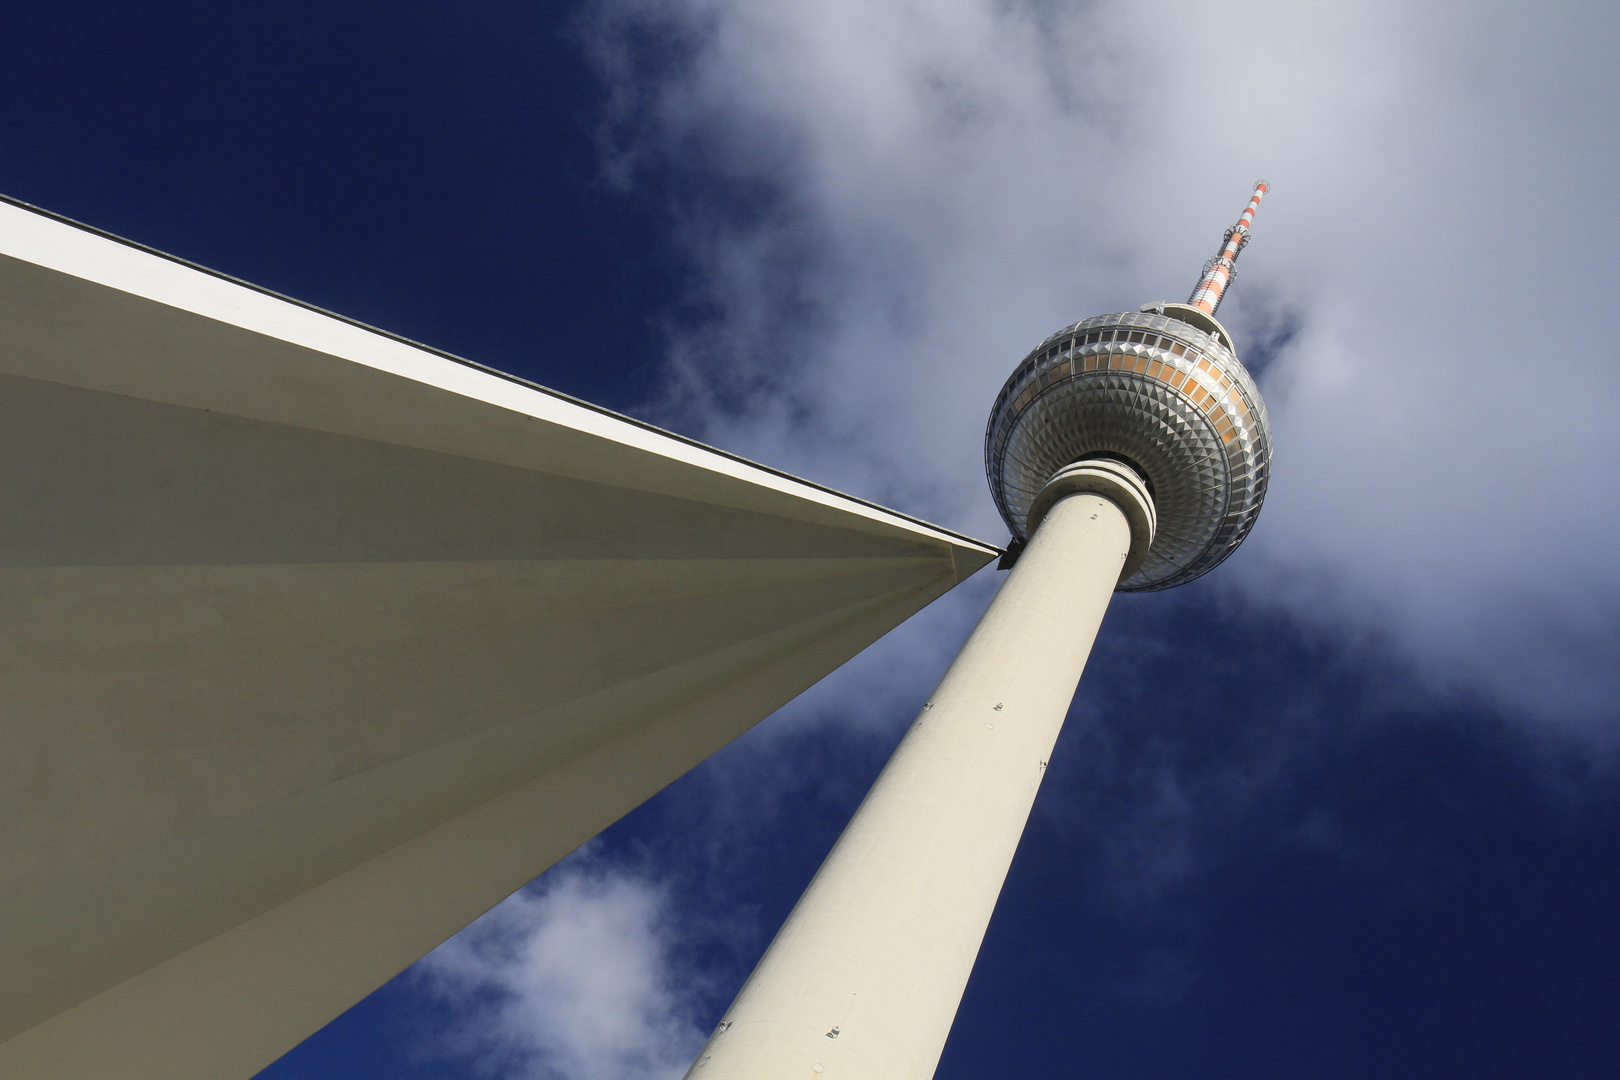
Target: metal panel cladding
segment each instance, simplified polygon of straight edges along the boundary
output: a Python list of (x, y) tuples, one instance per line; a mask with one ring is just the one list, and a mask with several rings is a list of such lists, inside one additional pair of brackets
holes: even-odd
[(1058, 469), (1087, 457), (1114, 457), (1136, 468), (1148, 483), (1158, 515), (1158, 534), (1145, 562), (1118, 587), (1122, 591), (1152, 591), (1183, 584), (1217, 566), (1241, 543), (1258, 515), (1268, 482), (1271, 444), (1264, 403), (1251, 377), (1221, 338), (1166, 314), (1130, 312), (1091, 317), (1047, 338), (1019, 365), (998, 396), (986, 433), (986, 469), (994, 500), (1016, 541), (1027, 540), (1027, 516), (1035, 496)]

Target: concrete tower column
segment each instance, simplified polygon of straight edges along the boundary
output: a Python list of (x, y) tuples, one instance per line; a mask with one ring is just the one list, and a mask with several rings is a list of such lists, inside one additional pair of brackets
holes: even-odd
[(1155, 509), (1137, 473), (1110, 460), (1090, 460), (1060, 470), (1036, 499), (1030, 514), (1030, 541), (992, 603), (688, 1074), (692, 1080), (925, 1080), (932, 1077), (992, 912), (1114, 586), (1140, 563), (1152, 541)]

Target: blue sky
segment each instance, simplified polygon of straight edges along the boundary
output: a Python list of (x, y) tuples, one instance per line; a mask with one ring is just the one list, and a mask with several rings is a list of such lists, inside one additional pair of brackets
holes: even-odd
[[(1173, 593), (1117, 597), (1081, 687), (941, 1063), (939, 1077), (1605, 1077), (1620, 1074), (1620, 770), (1620, 574), (1611, 539), (1620, 523), (1620, 351), (1607, 325), (1617, 291), (1615, 13), (1600, 5), (1353, 5), (1304, 14), (1293, 5), (801, 4), (608, 0), (592, 4), (37, 5), (0, 23), (0, 191), (257, 283), (996, 542), (1002, 539), (978, 458), (993, 393), (1031, 344), (1076, 318), (1184, 295), (1261, 175), (1273, 182), (1223, 315), (1267, 395), (1277, 435), (1275, 484), (1253, 537), (1217, 572)], [(269, 1080), (401, 1077), (598, 1080), (677, 1077), (801, 890), (996, 584), (988, 572), (913, 621), (265, 1071)]]

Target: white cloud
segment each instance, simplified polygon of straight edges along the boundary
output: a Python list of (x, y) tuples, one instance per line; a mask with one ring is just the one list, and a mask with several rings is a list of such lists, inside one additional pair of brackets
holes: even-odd
[(1224, 317), (1250, 349), (1268, 325), (1295, 324), (1265, 374), (1278, 445), (1274, 487), (1254, 536), (1221, 577), (1323, 632), (1379, 637), (1439, 685), (1493, 698), (1522, 715), (1612, 723), (1620, 690), (1620, 566), (1608, 551), (1620, 520), (1620, 345), (1604, 323), (1620, 283), (1614, 198), (1620, 167), (1611, 115), (1620, 81), (1610, 55), (1620, 11), (1610, 6), (1217, 3), (1097, 4), (605, 0), (590, 33), (621, 108), (609, 137), (622, 176), (664, 176), (683, 240), (708, 277), (702, 297), (718, 317), (675, 333), (676, 386), (663, 418), (738, 451), (987, 536), (1003, 535), (986, 496), (979, 455), (985, 416), (999, 384), (1032, 343), (1077, 317), (1183, 295), (1260, 175), (1273, 182)]
[(667, 894), (657, 883), (628, 870), (606, 865), (587, 848), (503, 903), (425, 958), (413, 971), (421, 988), (459, 1009), (454, 1022), (435, 1045), (436, 1051), (471, 1059), (492, 1075), (530, 1080), (673, 1080), (683, 1074), (704, 1038), (690, 1016), (691, 986), (680, 986), (674, 958), (677, 942), (670, 923)]

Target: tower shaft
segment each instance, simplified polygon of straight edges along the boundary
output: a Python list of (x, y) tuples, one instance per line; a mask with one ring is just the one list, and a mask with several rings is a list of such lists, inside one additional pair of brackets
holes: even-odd
[(689, 1080), (768, 1080), (824, 1074), (843, 1080), (924, 1080), (932, 1076), (1058, 734), (1136, 531), (1151, 530), (1151, 504), (1123, 509), (1104, 494), (1058, 486), (1063, 475), (1105, 471), (1073, 466), (1048, 486), (1059, 493), (992, 603), (692, 1068)]
[(1209, 314), (1214, 315), (1235, 275), (1235, 262), (1240, 252), (1249, 241), (1249, 228), (1262, 198), (1270, 186), (1264, 181), (1259, 181), (1245, 210), (1237, 223), (1226, 231), (1222, 247), (1217, 255), (1206, 263), (1201, 279), (1195, 287), (1187, 303)]
[(985, 466), (999, 509), (1022, 553), (972, 634), (687, 1075), (689, 1080), (928, 1080), (933, 1076), (997, 898), (1113, 590), (1167, 588), (1209, 571), (1241, 543), (1259, 511), (1269, 474), (1270, 440), (1263, 401), (1214, 314), (1267, 184), (1262, 181), (1189, 301), (1090, 318), (1046, 338), (1018, 365), (998, 396), (986, 433)]

